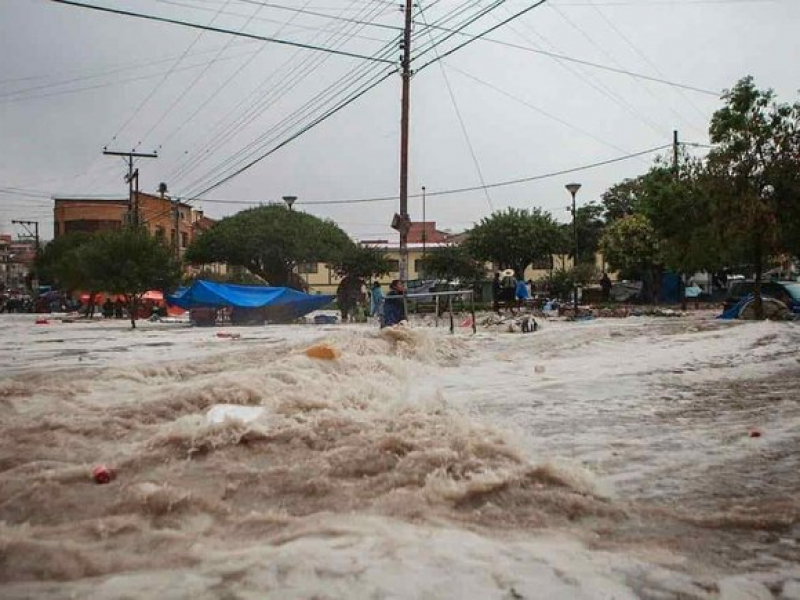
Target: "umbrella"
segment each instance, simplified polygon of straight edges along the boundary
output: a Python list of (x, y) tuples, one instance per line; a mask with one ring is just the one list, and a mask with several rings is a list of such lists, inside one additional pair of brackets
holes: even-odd
[(142, 300), (160, 301), (164, 300), (163, 292), (155, 290), (151, 290), (142, 295)]

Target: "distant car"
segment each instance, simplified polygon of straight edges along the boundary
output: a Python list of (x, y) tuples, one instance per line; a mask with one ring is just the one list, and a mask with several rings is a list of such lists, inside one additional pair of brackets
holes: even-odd
[[(791, 299), (790, 308), (793, 313), (800, 313), (800, 283), (793, 281), (767, 281), (761, 283), (761, 289), (762, 297), (768, 297), (783, 300), (787, 295)], [(730, 286), (724, 302), (724, 309), (727, 310), (733, 307), (744, 297), (753, 293), (755, 281), (734, 281)]]

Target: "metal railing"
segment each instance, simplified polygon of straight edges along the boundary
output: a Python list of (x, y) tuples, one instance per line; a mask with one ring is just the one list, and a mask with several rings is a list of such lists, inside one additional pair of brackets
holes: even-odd
[(404, 310), (405, 314), (408, 315), (408, 299), (421, 298), (434, 298), (436, 306), (435, 315), (435, 323), (438, 328), (441, 310), (441, 298), (447, 298), (447, 309), (449, 316), (449, 321), (450, 333), (454, 333), (455, 329), (453, 310), (453, 298), (458, 297), (468, 297), (470, 301), (470, 310), (473, 334), (477, 334), (477, 327), (475, 313), (475, 307), (474, 290), (459, 290), (457, 291), (429, 292), (414, 294), (403, 294)]

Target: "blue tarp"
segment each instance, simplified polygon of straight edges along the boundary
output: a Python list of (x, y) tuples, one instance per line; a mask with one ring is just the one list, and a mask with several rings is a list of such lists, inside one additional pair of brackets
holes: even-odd
[(717, 318), (719, 319), (728, 320), (737, 319), (741, 311), (744, 307), (746, 305), (754, 299), (754, 295), (750, 294), (738, 300), (739, 302), (727, 310), (726, 310)]
[(167, 303), (184, 309), (201, 308), (216, 308), (229, 307), (243, 309), (262, 309), (274, 307), (283, 307), (282, 312), (287, 312), (296, 318), (323, 307), (335, 300), (333, 295), (310, 295), (290, 288), (225, 284), (202, 280), (197, 280), (190, 287), (180, 289), (173, 295), (166, 295)]

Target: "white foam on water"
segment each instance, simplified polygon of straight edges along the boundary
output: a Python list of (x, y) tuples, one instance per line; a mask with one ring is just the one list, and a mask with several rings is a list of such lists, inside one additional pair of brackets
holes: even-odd
[[(158, 323), (131, 334), (110, 323), (35, 327), (18, 317), (0, 323), (19, 343), (0, 352), (6, 375), (0, 387), (0, 589), (6, 596), (153, 597), (216, 597), (224, 591), (251, 597), (630, 597), (713, 597), (726, 576), (752, 571), (769, 590), (790, 584), (793, 550), (788, 545), (762, 565), (749, 555), (765, 556), (757, 539), (741, 530), (791, 532), (800, 512), (787, 498), (800, 430), (796, 396), (762, 399), (763, 388), (743, 388), (747, 402), (728, 393), (773, 377), (785, 379), (796, 365), (797, 331), (792, 324), (760, 323), (733, 326), (696, 319), (636, 319), (569, 324), (555, 322), (534, 335), (452, 335), (433, 329), (378, 330), (369, 326), (242, 328), (241, 340), (217, 339), (213, 331)], [(106, 463), (118, 473), (111, 485), (97, 486), (89, 476), (93, 464)], [(330, 344), (340, 358), (320, 361), (304, 354), (310, 344)], [(771, 473), (777, 483), (761, 494), (747, 464)], [(732, 507), (730, 481), (751, 494)], [(747, 438), (745, 421), (764, 430), (761, 439)], [(696, 555), (680, 539), (690, 539), (705, 550)], [(722, 543), (725, 559), (713, 559), (712, 548)], [(740, 543), (754, 552), (740, 556), (731, 550)], [(756, 516), (749, 498), (760, 501)]]

